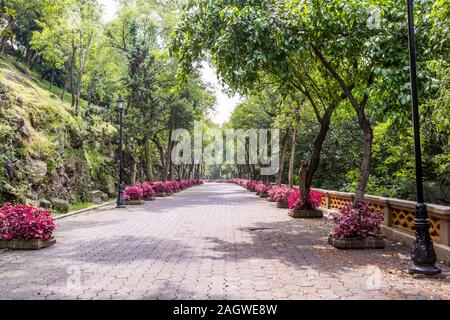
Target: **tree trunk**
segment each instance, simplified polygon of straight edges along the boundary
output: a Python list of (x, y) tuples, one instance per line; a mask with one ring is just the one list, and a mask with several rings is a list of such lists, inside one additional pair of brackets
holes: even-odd
[(49, 90), (51, 90), (53, 86), (55, 73), (56, 73), (55, 69), (52, 69), (51, 78), (50, 83)]
[(288, 182), (290, 188), (293, 188), (294, 182), (294, 165), (296, 146), (296, 140), (299, 122), (300, 120), (300, 108), (296, 109), (296, 114), (294, 128), (292, 129), (291, 140), (291, 150), (289, 163)]
[[(352, 87), (348, 86), (340, 75), (336, 71), (331, 64), (315, 46), (312, 47), (316, 55), (329, 72), (339, 84), (344, 94), (352, 106), (357, 115), (358, 123), (360, 128), (363, 132), (364, 139), (363, 154), (361, 164), (361, 171), (355, 194), (354, 204), (364, 200), (364, 196), (370, 174), (370, 165), (372, 148), (373, 138), (373, 131), (370, 123), (365, 114), (365, 110), (369, 97), (367, 93), (362, 97), (361, 103), (357, 101), (352, 92)], [(374, 73), (371, 72), (367, 80), (366, 90), (370, 88), (374, 80)]]
[(146, 139), (144, 143), (145, 163), (145, 174), (148, 181), (152, 181), (154, 180), (153, 171), (153, 165), (151, 153), (150, 144), (148, 140)]
[(307, 161), (303, 160), (301, 164), (301, 168), (299, 172), (299, 190), (302, 198), (305, 194), (309, 193), (308, 192), (307, 179), (308, 169), (308, 165)]
[(75, 46), (75, 43), (73, 38), (72, 40), (72, 54), (70, 63), (69, 68), (69, 72), (70, 88), (72, 100), (71, 101), (71, 108), (74, 108), (76, 103), (75, 92), (74, 73), (74, 66), (76, 57), (76, 53), (77, 49)]
[(361, 165), (361, 169), (358, 183), (356, 189), (354, 203), (356, 203), (364, 200), (364, 196), (367, 186), (370, 173), (371, 163), (371, 157), (373, 138), (373, 131), (371, 127), (370, 123), (364, 115), (359, 122), (360, 128), (362, 129), (364, 136), (364, 142), (362, 160)]
[(131, 169), (130, 180), (130, 184), (132, 185), (136, 184), (137, 167), (137, 164), (134, 158), (133, 159), (133, 163)]
[(283, 129), (282, 135), (281, 138), (281, 151), (279, 167), (278, 172), (276, 178), (276, 185), (281, 185), (283, 172), (284, 170), (285, 158), (286, 148), (286, 144), (288, 133), (286, 129)]
[(1, 36), (0, 39), (0, 53), (4, 53), (5, 44), (7, 39), (6, 38), (6, 37)]

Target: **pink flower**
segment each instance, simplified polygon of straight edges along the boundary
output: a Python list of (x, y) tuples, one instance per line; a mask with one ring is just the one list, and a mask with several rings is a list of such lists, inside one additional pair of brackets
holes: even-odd
[(124, 195), (126, 200), (139, 200), (143, 198), (143, 191), (140, 186), (141, 185), (136, 185), (132, 186), (129, 186), (125, 188)]
[(143, 193), (143, 197), (153, 197), (155, 194), (155, 192), (153, 188), (151, 183), (149, 182), (144, 182), (140, 184), (140, 188), (141, 187)]
[(289, 198), (291, 194), (294, 190), (290, 188), (287, 186), (275, 186), (270, 189), (269, 194), (276, 202), (284, 203), (288, 202)]
[(303, 199), (299, 200), (300, 196), (300, 192), (298, 190), (294, 190), (291, 194), (289, 199), (288, 202), (288, 208), (293, 209), (301, 210), (306, 209), (315, 209), (320, 206), (320, 204), (322, 201), (322, 194), (318, 192), (311, 190), (310, 191), (310, 195), (309, 199)]
[(258, 185), (257, 183), (256, 190), (256, 191), (260, 193), (261, 194), (266, 193), (268, 190), (267, 186), (265, 184), (261, 183), (259, 183)]
[(331, 215), (333, 218), (335, 225), (331, 233), (331, 235), (337, 238), (357, 237), (361, 238), (365, 238), (371, 235), (380, 235), (381, 231), (380, 226), (383, 220), (383, 216), (381, 212), (376, 211), (368, 207), (366, 203), (360, 202), (354, 205), (350, 203), (342, 206), (338, 212), (332, 212)]
[(41, 209), (23, 205), (13, 205), (6, 203), (0, 208), (0, 239), (10, 240), (13, 239), (38, 239), (47, 240), (51, 239), (55, 226), (54, 219), (48, 211)]
[(156, 181), (152, 183), (152, 186), (154, 190), (156, 193), (160, 193), (165, 192), (165, 187), (163, 183), (159, 181)]
[(257, 181), (253, 180), (247, 180), (246, 185), (246, 187), (249, 191), (254, 192), (256, 191), (256, 187), (258, 183)]

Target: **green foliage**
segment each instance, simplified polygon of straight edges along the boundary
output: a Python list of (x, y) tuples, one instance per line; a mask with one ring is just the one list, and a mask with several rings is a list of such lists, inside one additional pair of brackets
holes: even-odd
[(75, 211), (88, 208), (94, 205), (95, 205), (95, 203), (88, 201), (79, 201), (81, 202), (77, 202), (70, 205), (69, 212)]

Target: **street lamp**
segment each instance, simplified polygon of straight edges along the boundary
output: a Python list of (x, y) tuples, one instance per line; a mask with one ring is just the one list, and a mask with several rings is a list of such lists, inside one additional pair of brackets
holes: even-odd
[(430, 237), (429, 231), (430, 225), (428, 217), (427, 207), (424, 201), (422, 175), (422, 170), (420, 140), (420, 129), (419, 122), (418, 99), (416, 65), (416, 54), (414, 28), (414, 15), (413, 0), (406, 0), (408, 11), (408, 26), (409, 56), (412, 102), (412, 116), (414, 136), (415, 169), (416, 175), (416, 208), (414, 224), (415, 232), (415, 241), (411, 257), (414, 264), (408, 271), (412, 274), (434, 275), (438, 274), (442, 271), (434, 265), (437, 260), (433, 244)]
[(119, 113), (120, 140), (119, 145), (119, 178), (118, 191), (117, 204), (117, 208), (125, 208), (124, 190), (123, 175), (123, 153), (122, 149), (123, 141), (123, 113), (125, 101), (122, 97), (117, 100), (117, 105)]

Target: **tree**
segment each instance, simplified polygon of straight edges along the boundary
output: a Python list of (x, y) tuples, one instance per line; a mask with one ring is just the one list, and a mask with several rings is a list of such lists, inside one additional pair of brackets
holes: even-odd
[(213, 62), (222, 78), (231, 88), (244, 94), (255, 89), (269, 78), (271, 84), (298, 98), (303, 96), (308, 102), (320, 128), (314, 144), (309, 163), (307, 178), (303, 183), (308, 193), (319, 162), (321, 149), (330, 125), (331, 116), (343, 97), (335, 93), (336, 85), (330, 82), (330, 77), (305, 46), (284, 19), (285, 4), (274, 1), (249, 2), (245, 1), (197, 1), (187, 3), (181, 22), (173, 36), (173, 54), (181, 60), (181, 72), (179, 76), (181, 80), (186, 76), (195, 61), (199, 59), (204, 51), (210, 52)]

